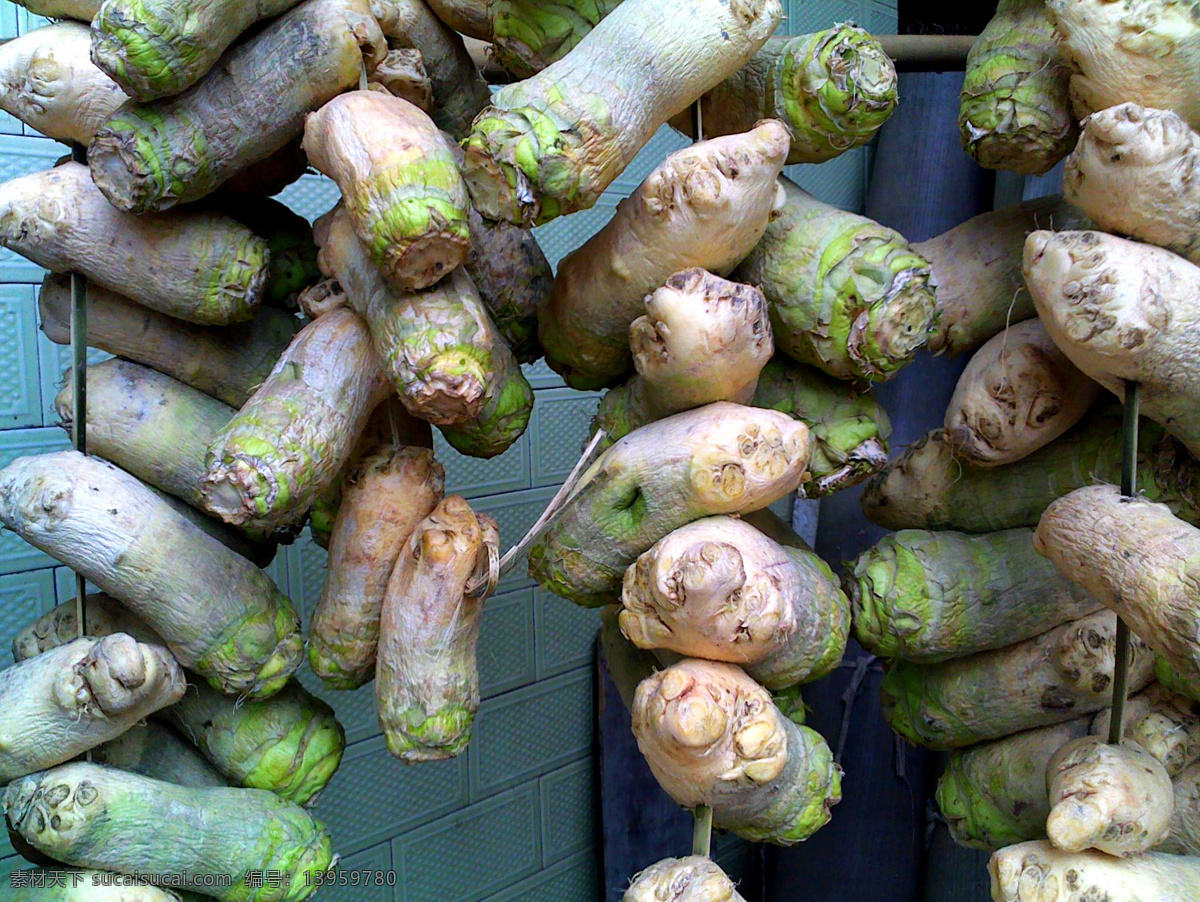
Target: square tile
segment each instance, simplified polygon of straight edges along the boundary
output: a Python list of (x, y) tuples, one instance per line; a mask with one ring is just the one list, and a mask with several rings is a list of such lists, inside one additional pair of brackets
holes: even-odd
[(333, 838), (334, 850), (342, 854), (354, 853), (431, 822), (467, 804), (467, 755), (446, 761), (407, 765), (390, 756), (382, 736), (348, 747), (340, 767), (329, 786), (318, 799), (314, 814), (327, 825)]
[(430, 902), (435, 899), (473, 902), (536, 872), (540, 863), (540, 829), (536, 783), (527, 783), (488, 800), (468, 807), (436, 823), (393, 841), (393, 858), (401, 877), (402, 892), (397, 898), (403, 902)]
[(588, 849), (572, 856), (488, 898), (488, 902), (595, 902), (600, 893), (600, 860), (599, 849)]
[(477, 652), (482, 697), (487, 698), (515, 689), (533, 682), (536, 678), (535, 631), (532, 588), (490, 597), (485, 603)]
[[(41, 454), (69, 449), (70, 443), (62, 429), (36, 428), (32, 429), (17, 429), (0, 432), (0, 467), (4, 467), (19, 457)], [(0, 532), (0, 573), (12, 573), (52, 566), (57, 561), (28, 544), (14, 533), (6, 529)]]
[(475, 722), (471, 748), (470, 788), (472, 801), (482, 799), (590, 753), (593, 743), (594, 710), (591, 667), (580, 670), (484, 701)]
[(543, 865), (549, 866), (580, 851), (594, 847), (599, 841), (599, 789), (594, 761), (589, 756), (540, 778), (540, 793), (542, 809)]
[[(461, 454), (449, 445), (438, 430), (434, 430), (434, 450), (436, 458), (444, 467), (446, 476), (445, 488), (447, 495), (458, 494), (468, 499), (530, 488), (529, 442), (534, 427), (530, 427), (513, 445), (500, 455), (489, 460), (485, 460)], [(535, 399), (534, 418), (541, 400), (540, 396)]]
[(537, 628), (538, 678), (543, 679), (574, 669), (589, 666), (593, 660), (600, 623), (600, 609), (584, 608), (538, 587), (535, 591), (535, 605)]
[[(52, 609), (56, 605), (54, 573), (50, 568), (0, 576), (0, 669), (13, 664), (11, 641), (15, 634)], [(0, 847), (0, 858), (4, 853), (4, 849)]]
[(43, 424), (41, 389), (39, 379), (36, 306), (31, 285), (0, 285), (0, 429), (39, 426)]
[(583, 393), (565, 387), (538, 391), (530, 431), (532, 450), (532, 477), (534, 486), (561, 485), (578, 462), (581, 453), (591, 434), (591, 426), (601, 395), (595, 392)]

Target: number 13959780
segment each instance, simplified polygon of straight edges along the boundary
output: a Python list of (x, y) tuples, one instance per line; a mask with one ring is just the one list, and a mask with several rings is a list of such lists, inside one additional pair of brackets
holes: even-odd
[(307, 875), (308, 885), (321, 886), (395, 886), (397, 879), (396, 871), (391, 870), (375, 870), (337, 869), (319, 873)]

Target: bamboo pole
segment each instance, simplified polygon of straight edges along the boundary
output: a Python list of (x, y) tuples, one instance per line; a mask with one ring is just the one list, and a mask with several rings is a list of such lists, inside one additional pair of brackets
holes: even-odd
[[(909, 72), (934, 71), (961, 71), (965, 69), (967, 54), (977, 39), (977, 35), (912, 35), (886, 34), (875, 36), (894, 63), (898, 71)], [(490, 52), (492, 46), (489, 42), (472, 38), (465, 38), (467, 48), (477, 68), (490, 84), (503, 84), (516, 80), (493, 61)]]
[[(87, 278), (82, 274), (73, 271), (70, 275), (72, 304), (71, 309), (70, 331), (72, 366), (72, 408), (75, 413), (72, 424), (73, 449), (86, 454), (87, 309)], [(86, 635), (85, 609), (86, 579), (76, 572), (76, 613), (80, 639)], [(72, 148), (72, 158), (74, 162), (86, 164), (86, 150), (76, 143)]]
[[(1128, 678), (1130, 643), (1130, 632), (1123, 618), (1118, 616), (1111, 715), (1108, 740), (1109, 744), (1120, 745), (1124, 730), (1124, 715), (1128, 692)], [(1121, 492), (1123, 497), (1132, 498), (1136, 492), (1136, 482), (1139, 406), (1139, 383), (1128, 380), (1125, 384), (1122, 473)]]

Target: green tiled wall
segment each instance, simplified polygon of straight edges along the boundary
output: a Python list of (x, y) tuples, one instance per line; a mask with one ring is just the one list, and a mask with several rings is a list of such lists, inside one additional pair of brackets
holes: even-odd
[[(350, 743), (341, 769), (316, 808), (333, 833), (344, 867), (359, 873), (395, 872), (395, 885), (327, 887), (319, 897), (327, 902), (444, 902), (488, 899), (497, 902), (588, 902), (598, 897), (598, 807), (594, 796), (592, 652), (598, 616), (535, 588), (519, 569), (506, 577), (486, 606), (479, 649), (483, 702), (468, 752), (455, 761), (406, 767), (388, 755), (377, 723), (372, 686), (352, 693), (327, 693), (306, 667), (300, 678), (336, 707)], [(528, 434), (500, 458), (487, 462), (461, 457), (438, 438), (437, 452), (447, 471), (447, 486), (499, 521), (503, 544), (514, 543), (537, 517), (571, 467), (581, 446), (598, 396), (569, 391), (543, 363), (527, 369), (538, 396)], [(48, 342), (37, 329), (34, 287), (44, 274), (38, 267), (4, 249), (0, 252), (0, 467), (18, 456), (68, 447), (52, 408), (67, 361), (67, 350)], [(68, 570), (7, 532), (0, 534), (0, 668), (12, 664), (7, 638), (38, 614), (73, 596), (75, 582)], [(536, 233), (553, 263), (609, 221), (617, 203), (667, 154), (686, 142), (664, 128), (594, 208), (554, 222)], [(895, 29), (895, 0), (787, 0), (786, 33), (802, 33), (850, 19), (882, 34)], [(869, 164), (866, 148), (820, 167), (793, 167), (787, 174), (819, 197), (848, 208), (862, 207)], [(305, 536), (281, 553), (267, 570), (307, 618), (321, 591), (326, 554)], [(47, 168), (66, 150), (0, 113), (0, 181)], [(280, 197), (309, 219), (326, 211), (337, 197), (330, 180), (308, 175)], [(0, 0), (0, 38), (13, 37), (45, 21)], [(720, 840), (715, 855), (733, 873), (741, 873), (749, 861), (750, 847), (736, 840)], [(0, 886), (22, 862), (0, 834)]]

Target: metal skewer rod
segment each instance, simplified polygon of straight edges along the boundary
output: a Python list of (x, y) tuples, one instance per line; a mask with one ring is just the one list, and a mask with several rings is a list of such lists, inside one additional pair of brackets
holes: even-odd
[[(1122, 618), (1118, 616), (1111, 713), (1108, 743), (1116, 745), (1120, 744), (1124, 730), (1124, 713), (1127, 701), (1130, 636), (1128, 627)], [(1139, 383), (1127, 380), (1125, 386), (1121, 491), (1123, 497), (1132, 498), (1136, 492), (1136, 476), (1138, 447)]]
[[(86, 454), (87, 311), (87, 278), (79, 273), (73, 271), (70, 275), (72, 303), (70, 325), (72, 412), (72, 441), (74, 449)], [(76, 614), (80, 639), (86, 634), (86, 614), (85, 609), (86, 579), (76, 572)], [(78, 144), (72, 146), (72, 160), (78, 163), (86, 163), (85, 149)]]
[[(884, 34), (873, 36), (880, 42), (898, 70), (908, 72), (933, 71), (964, 71), (968, 52), (977, 39), (977, 35), (914, 35)], [(506, 72), (488, 56), (492, 45), (485, 41), (468, 38), (465, 43), (476, 66), (490, 84), (503, 84), (518, 80)]]
[(707, 805), (699, 805), (693, 811), (695, 821), (692, 848), (692, 854), (697, 856), (710, 857), (713, 813), (712, 808)]

